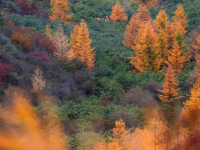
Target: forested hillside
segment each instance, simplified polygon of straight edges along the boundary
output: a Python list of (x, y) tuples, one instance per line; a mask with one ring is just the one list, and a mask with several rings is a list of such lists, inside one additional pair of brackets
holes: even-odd
[(0, 0), (0, 150), (200, 150), (200, 132), (199, 128), (200, 122), (200, 0), (64, 0)]

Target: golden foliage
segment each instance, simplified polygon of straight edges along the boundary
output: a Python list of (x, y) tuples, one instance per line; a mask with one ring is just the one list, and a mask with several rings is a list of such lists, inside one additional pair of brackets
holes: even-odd
[(150, 13), (147, 7), (143, 5), (140, 5), (138, 9), (138, 11), (137, 15), (138, 19), (145, 23), (151, 20)]
[(35, 71), (35, 73), (31, 79), (33, 87), (33, 89), (35, 92), (39, 92), (43, 90), (45, 86), (46, 82), (46, 81), (43, 76), (43, 72), (38, 68), (36, 68)]
[(168, 17), (165, 11), (166, 10), (160, 10), (157, 16), (156, 17), (156, 21), (160, 29), (164, 30), (168, 19)]
[(160, 100), (164, 103), (169, 103), (174, 101), (175, 100), (179, 100), (177, 99), (181, 98), (178, 93), (179, 89), (180, 88), (176, 88), (178, 87), (178, 82), (175, 78), (175, 74), (173, 69), (171, 65), (169, 65), (167, 69), (167, 72), (166, 72), (164, 81), (163, 86), (163, 90), (160, 90), (161, 94), (158, 95), (160, 96), (158, 96)]
[[(12, 106), (8, 107), (2, 108), (0, 110), (1, 111), (0, 116), (1, 119), (5, 125), (5, 129), (0, 132), (0, 149), (13, 150), (35, 150), (33, 149), (42, 150), (59, 150), (68, 149), (67, 141), (65, 136), (63, 136), (62, 132), (63, 132), (59, 123), (59, 120), (53, 120), (52, 116), (47, 117), (45, 121), (43, 122), (55, 122), (50, 126), (52, 127), (43, 126), (45, 125), (40, 123), (40, 120), (31, 106), (27, 99), (25, 99), (24, 95), (18, 91), (13, 94)], [(56, 116), (56, 112), (50, 112), (50, 110), (53, 105), (49, 106), (48, 105), (48, 109), (44, 108), (44, 112), (49, 115), (49, 113), (54, 114), (52, 115)], [(45, 104), (42, 106), (46, 107)], [(48, 112), (45, 111), (48, 110)]]
[(173, 68), (175, 73), (179, 73), (182, 69), (184, 66), (184, 62), (186, 61), (186, 57), (182, 54), (182, 50), (180, 50), (179, 46), (177, 41), (176, 41), (173, 46), (173, 48), (169, 53), (170, 55), (168, 57), (168, 62)]
[(110, 19), (112, 22), (117, 21), (115, 22), (126, 21), (128, 18), (127, 14), (124, 13), (124, 9), (123, 8), (119, 3), (118, 1), (112, 8), (112, 14), (110, 15)]
[(141, 26), (141, 24), (142, 22), (138, 19), (136, 15), (133, 15), (130, 20), (128, 25), (126, 27), (125, 34), (123, 42), (123, 45), (131, 48), (136, 45), (136, 37)]
[[(197, 80), (193, 86), (193, 88), (191, 90), (191, 95), (189, 99), (190, 100), (187, 100), (184, 104), (184, 110), (183, 108), (181, 116), (182, 120), (182, 121), (184, 124), (184, 126), (186, 126), (190, 128), (190, 130), (194, 130), (199, 128), (198, 125), (199, 127), (200, 119), (200, 76), (198, 76)], [(198, 75), (200, 75), (199, 73)]]
[(176, 37), (174, 26), (172, 23), (168, 22), (167, 21), (165, 28), (166, 35), (167, 39), (168, 50), (171, 50), (176, 40), (175, 36)]
[(94, 66), (94, 58), (95, 54), (94, 49), (96, 48), (91, 48), (91, 45), (92, 41), (89, 37), (89, 33), (88, 31), (87, 24), (85, 22), (81, 22), (79, 27), (77, 24), (74, 28), (74, 33), (71, 33), (71, 39), (70, 44), (69, 57), (70, 59), (74, 59), (74, 58), (78, 59), (84, 63), (85, 63), (88, 69), (92, 69)]
[(50, 40), (53, 40), (52, 33), (52, 32), (49, 25), (46, 25), (45, 32), (46, 36), (49, 37)]
[(187, 15), (185, 15), (184, 10), (181, 4), (179, 4), (178, 7), (175, 12), (175, 16), (173, 18), (174, 23), (176, 31), (176, 35), (177, 34), (181, 33), (179, 34), (184, 35), (187, 31), (185, 29), (187, 26)]
[(62, 21), (66, 23), (67, 22), (70, 20), (71, 20), (71, 15), (68, 14), (68, 4), (67, 0), (51, 0), (51, 4), (50, 2), (52, 8), (51, 9), (52, 16), (49, 16), (50, 20), (53, 21)]
[(136, 56), (134, 57), (130, 57), (130, 62), (136, 69), (136, 70), (140, 71), (140, 72), (153, 70), (153, 71), (157, 72), (159, 71), (161, 62), (160, 57), (160, 49), (159, 45), (158, 36), (154, 31), (154, 30), (151, 24), (149, 23), (139, 30), (139, 33), (137, 37), (137, 41), (136, 46), (132, 47), (136, 54)]

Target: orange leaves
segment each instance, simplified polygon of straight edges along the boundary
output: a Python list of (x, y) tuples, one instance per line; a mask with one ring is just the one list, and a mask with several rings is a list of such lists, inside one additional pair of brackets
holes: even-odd
[[(30, 104), (23, 94), (19, 91), (15, 91), (13, 95), (12, 106), (0, 109), (1, 113), (0, 116), (1, 120), (5, 125), (3, 132), (0, 132), (0, 149), (13, 150), (31, 150), (35, 149), (40, 150), (62, 150), (67, 148), (66, 139), (63, 135), (59, 121), (58, 117), (55, 110), (55, 106), (49, 102), (46, 102), (41, 105), (44, 115), (45, 113), (45, 118), (39, 118)], [(43, 124), (41, 120), (45, 123)], [(46, 124), (48, 121), (48, 125)]]
[(30, 36), (22, 34), (21, 32), (15, 32), (15, 33), (11, 35), (10, 39), (15, 42), (19, 43), (20, 45), (23, 49), (24, 50), (30, 50), (28, 49), (32, 48), (33, 44), (33, 42)]
[(71, 20), (71, 15), (68, 14), (68, 2), (65, 0), (51, 0), (51, 4), (50, 2), (52, 8), (51, 9), (52, 16), (49, 17), (51, 21), (62, 21), (66, 23), (67, 22), (70, 20)]
[(166, 14), (165, 10), (160, 10), (158, 15), (156, 17), (156, 21), (160, 29), (163, 29), (161, 30), (165, 29), (165, 26), (167, 22), (168, 18), (167, 14)]
[(148, 71), (152, 70), (156, 72), (160, 71), (159, 70), (161, 61), (160, 60), (160, 52), (158, 39), (158, 35), (155, 33), (153, 28), (151, 24), (149, 23), (145, 25), (144, 28), (140, 29), (140, 34), (141, 35), (137, 36), (137, 42), (135, 47), (132, 48), (135, 50), (136, 56), (134, 57), (130, 57), (131, 61), (130, 63), (136, 68), (136, 70), (140, 71), (140, 72), (144, 71)]
[(184, 62), (186, 61), (186, 57), (182, 54), (182, 52), (179, 47), (178, 42), (175, 42), (171, 51), (169, 52), (170, 54), (168, 57), (168, 62), (173, 68), (175, 73), (179, 73), (182, 69), (184, 66)]
[(177, 34), (179, 34), (184, 35), (187, 31), (185, 29), (187, 26), (187, 15), (185, 15), (184, 10), (181, 4), (179, 4), (177, 10), (175, 12), (175, 17), (173, 17), (174, 24), (176, 29)]
[(122, 21), (126, 21), (128, 18), (127, 14), (124, 13), (124, 9), (123, 8), (119, 3), (118, 1), (115, 6), (112, 7), (112, 14), (110, 16), (111, 21), (114, 22), (114, 21), (118, 22)]
[(137, 16), (140, 21), (141, 19), (141, 21), (146, 23), (147, 21), (151, 20), (150, 13), (147, 7), (143, 5), (140, 5), (138, 9), (138, 11)]
[(191, 96), (184, 104), (184, 110), (183, 108), (181, 116), (182, 120), (182, 121), (184, 125), (185, 126), (189, 127), (191, 131), (192, 130), (199, 129), (198, 124), (199, 126), (200, 120), (200, 116), (199, 118), (200, 114), (200, 76), (198, 76), (197, 80), (193, 86), (193, 88), (191, 90)]
[(142, 22), (138, 19), (136, 15), (133, 15), (130, 20), (128, 25), (127, 25), (124, 38), (123, 43), (123, 45), (131, 48), (134, 46), (135, 46), (136, 42), (136, 37), (140, 28)]
[(92, 69), (94, 66), (94, 55), (95, 57), (94, 49), (96, 48), (91, 48), (91, 45), (92, 41), (89, 37), (89, 33), (87, 28), (87, 24), (85, 22), (81, 22), (79, 27), (77, 24), (74, 28), (74, 33), (71, 33), (71, 39), (70, 44), (69, 57), (70, 59), (74, 59), (74, 58), (78, 59), (84, 63), (85, 63), (88, 69)]
[(175, 78), (175, 74), (173, 69), (172, 66), (168, 66), (167, 71), (165, 75), (165, 77), (163, 85), (163, 90), (161, 90), (159, 91), (163, 94), (159, 94), (159, 96), (158, 96), (160, 100), (164, 103), (173, 102), (174, 100), (178, 100), (180, 97), (178, 93), (179, 89), (180, 88), (176, 88), (178, 87), (178, 82)]

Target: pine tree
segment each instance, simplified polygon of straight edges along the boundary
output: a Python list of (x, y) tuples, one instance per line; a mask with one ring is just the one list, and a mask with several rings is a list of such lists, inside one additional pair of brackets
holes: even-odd
[(176, 34), (180, 33), (182, 36), (187, 32), (185, 29), (187, 26), (187, 15), (185, 15), (184, 10), (181, 4), (179, 4), (178, 7), (175, 12), (175, 16), (173, 18), (174, 23), (175, 27), (177, 33)]
[(80, 28), (78, 25), (74, 27), (74, 33), (71, 33), (71, 37), (70, 46), (69, 55), (70, 59), (74, 59), (74, 58), (78, 59), (84, 63), (85, 63), (88, 69), (92, 69), (94, 66), (94, 55), (95, 57), (94, 49), (96, 48), (91, 48), (91, 45), (92, 41), (89, 37), (89, 34), (86, 23), (85, 22), (81, 22), (80, 24)]
[(127, 14), (124, 13), (124, 9), (123, 8), (119, 3), (118, 1), (116, 4), (116, 6), (115, 4), (112, 8), (112, 14), (110, 16), (111, 21), (114, 22), (114, 21), (118, 22), (123, 21), (127, 21), (128, 17)]
[(138, 13), (137, 14), (138, 19), (142, 21), (143, 22), (147, 22), (151, 20), (150, 13), (148, 9), (145, 5), (140, 5), (138, 9)]
[(166, 10), (160, 10), (157, 16), (156, 17), (156, 21), (160, 29), (164, 30), (168, 19), (168, 17), (165, 11)]
[(139, 33), (140, 33), (138, 37), (137, 35), (137, 41), (136, 46), (133, 47), (134, 52), (135, 50), (136, 56), (134, 57), (130, 57), (130, 63), (134, 66), (136, 70), (141, 71), (139, 72), (154, 70), (152, 71), (158, 72), (160, 68), (161, 59), (160, 58), (160, 49), (159, 45), (158, 36), (154, 31), (154, 30), (151, 24), (149, 23), (150, 24), (146, 24), (144, 28), (140, 29)]
[(67, 59), (68, 57), (68, 51), (69, 47), (68, 38), (64, 33), (63, 28), (61, 24), (60, 23), (57, 27), (57, 30), (54, 36), (53, 35), (53, 40), (55, 47), (56, 45), (57, 50), (55, 52), (54, 50), (54, 55), (59, 59)]
[(175, 73), (179, 73), (182, 69), (184, 66), (184, 62), (186, 61), (186, 57), (182, 54), (182, 52), (179, 47), (178, 42), (175, 42), (173, 46), (173, 48), (171, 52), (170, 50), (170, 55), (168, 57), (168, 62), (173, 68)]
[(138, 33), (140, 27), (142, 23), (137, 17), (136, 15), (133, 15), (130, 20), (129, 23), (126, 28), (125, 33), (124, 39), (123, 41), (123, 45), (131, 48), (134, 46), (135, 46), (136, 42), (136, 40), (135, 40)]
[(166, 72), (164, 81), (163, 86), (163, 90), (161, 90), (159, 91), (163, 94), (159, 94), (159, 96), (158, 96), (160, 100), (164, 103), (169, 103), (179, 99), (180, 98), (181, 98), (178, 93), (179, 89), (180, 88), (176, 88), (178, 87), (178, 82), (175, 78), (175, 74), (173, 69), (172, 66), (169, 65), (167, 69), (167, 72)]
[(50, 2), (52, 8), (51, 9), (52, 16), (49, 17), (51, 21), (62, 21), (66, 23), (67, 22), (70, 20), (71, 20), (71, 15), (68, 14), (69, 9), (68, 6), (68, 2), (65, 0), (51, 0), (51, 4)]

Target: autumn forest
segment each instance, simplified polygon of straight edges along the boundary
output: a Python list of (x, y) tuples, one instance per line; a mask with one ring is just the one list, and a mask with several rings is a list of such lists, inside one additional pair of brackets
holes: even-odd
[(200, 145), (200, 9), (200, 0), (195, 0), (0, 0), (0, 150), (200, 150)]

